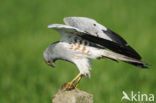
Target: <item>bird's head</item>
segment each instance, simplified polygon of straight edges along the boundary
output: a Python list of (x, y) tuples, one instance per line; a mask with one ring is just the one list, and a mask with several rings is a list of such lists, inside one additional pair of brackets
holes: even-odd
[(55, 66), (55, 62), (57, 59), (56, 52), (54, 50), (54, 44), (51, 45), (45, 50), (43, 55), (44, 57), (43, 56), (45, 63), (54, 68)]
[(45, 63), (54, 68), (55, 66), (55, 60), (56, 62), (55, 58), (53, 58), (49, 57), (49, 53), (48, 55), (45, 51), (44, 54), (44, 59)]
[(55, 66), (55, 60), (51, 59), (49, 59), (49, 60), (44, 58), (45, 63), (54, 68)]

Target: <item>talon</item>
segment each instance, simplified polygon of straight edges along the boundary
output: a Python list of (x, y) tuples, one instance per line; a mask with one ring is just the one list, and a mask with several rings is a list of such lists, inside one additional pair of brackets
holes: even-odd
[(66, 84), (65, 89), (67, 90), (71, 90), (75, 88), (73, 82), (69, 82), (67, 83)]
[(64, 86), (63, 84), (59, 90), (70, 90), (75, 89), (75, 87), (73, 83), (74, 82), (68, 82), (64, 84)]
[[(62, 87), (58, 90), (66, 90), (79, 89), (77, 88), (82, 77), (83, 76), (79, 73), (71, 82), (68, 82), (61, 86)], [(78, 79), (75, 86), (74, 85), (74, 81), (75, 83), (76, 79)]]

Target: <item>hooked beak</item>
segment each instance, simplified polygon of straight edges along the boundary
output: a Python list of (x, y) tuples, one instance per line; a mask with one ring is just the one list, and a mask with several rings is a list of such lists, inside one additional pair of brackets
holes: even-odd
[(55, 65), (53, 61), (51, 61), (45, 60), (46, 63), (50, 66), (54, 68), (55, 68)]

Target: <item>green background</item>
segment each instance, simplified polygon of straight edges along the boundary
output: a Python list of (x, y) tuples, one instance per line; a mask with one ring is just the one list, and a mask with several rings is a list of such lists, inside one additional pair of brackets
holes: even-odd
[[(156, 60), (156, 15), (156, 0), (45, 0), (2, 0), (0, 4), (0, 103), (51, 103), (51, 98), (58, 90), (62, 84), (73, 79), (79, 72), (75, 65), (64, 61), (57, 61), (54, 69), (46, 65), (43, 60), (43, 51), (52, 43), (60, 39), (60, 35), (54, 30), (47, 29), (47, 24), (58, 23), (63, 23), (63, 18), (70, 16), (80, 16), (92, 18), (109, 28), (118, 33), (127, 40), (129, 44), (139, 52), (143, 58), (143, 60), (153, 65), (148, 69), (141, 69), (122, 62), (117, 63), (107, 59), (97, 60), (93, 60), (91, 74), (91, 79), (83, 78), (80, 83), (79, 88), (93, 94), (95, 103), (117, 103), (121, 102), (122, 93), (123, 89), (129, 96), (132, 89), (136, 94), (139, 90), (141, 93), (156, 94), (156, 68), (155, 64)], [(125, 99), (123, 103), (128, 102)]]

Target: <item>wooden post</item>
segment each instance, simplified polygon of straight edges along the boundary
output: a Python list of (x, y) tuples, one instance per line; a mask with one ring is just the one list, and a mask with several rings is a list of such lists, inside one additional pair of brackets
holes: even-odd
[(72, 90), (63, 90), (57, 91), (59, 92), (55, 94), (52, 98), (52, 103), (93, 103), (93, 95), (81, 90), (78, 90), (74, 89)]

